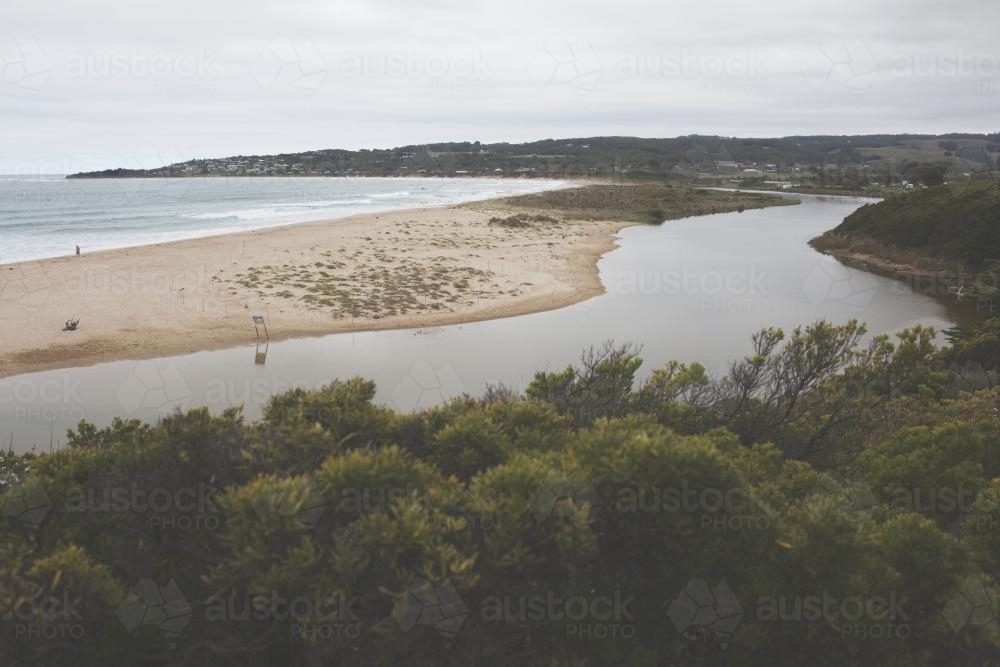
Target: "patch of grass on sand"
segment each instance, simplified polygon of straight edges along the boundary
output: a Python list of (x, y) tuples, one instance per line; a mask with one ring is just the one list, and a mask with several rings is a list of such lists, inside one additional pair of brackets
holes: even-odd
[(359, 264), (348, 274), (344, 265), (315, 262), (304, 265), (285, 265), (278, 267), (252, 267), (234, 277), (234, 283), (254, 290), (258, 297), (298, 301), (315, 310), (328, 310), (334, 319), (361, 316), (378, 319), (411, 313), (449, 309), (462, 300), (490, 293), (492, 274), (470, 267), (449, 265), (456, 260), (440, 256), (429, 266), (400, 262), (377, 249), (372, 254), (372, 261)]
[(647, 223), (715, 213), (720, 213), (799, 203), (795, 200), (765, 194), (718, 191), (651, 183), (622, 185), (608, 184), (597, 184), (511, 197), (489, 202), (495, 207), (510, 211), (514, 215), (528, 211), (535, 216), (553, 216), (567, 220), (610, 220)]
[(488, 223), (492, 226), (497, 226), (511, 229), (532, 227), (539, 224), (559, 224), (560, 221), (550, 216), (537, 214), (533, 215), (525, 213), (518, 213), (503, 217), (492, 217)]

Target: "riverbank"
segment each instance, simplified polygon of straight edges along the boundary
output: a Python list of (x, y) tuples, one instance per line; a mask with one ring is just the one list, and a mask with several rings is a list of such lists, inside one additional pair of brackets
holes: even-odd
[[(0, 376), (121, 359), (139, 359), (247, 344), (257, 340), (252, 315), (263, 315), (271, 340), (352, 331), (426, 327), (506, 317), (554, 309), (581, 301), (603, 292), (596, 268), (600, 256), (614, 247), (616, 231), (647, 218), (666, 219), (784, 203), (768, 197), (643, 186), (594, 186), (451, 206), (362, 215), (326, 222), (308, 223), (47, 260), (0, 266), (0, 322), (5, 332), (0, 344)], [(61, 330), (69, 318), (81, 318), (77, 331)], [(590, 206), (596, 198), (603, 207)]]
[(997, 313), (996, 282), (996, 250), (999, 237), (995, 221), (1000, 211), (995, 195), (989, 187), (977, 187), (958, 191), (946, 185), (887, 199), (855, 211), (837, 227), (811, 240), (810, 245), (842, 262), (903, 281), (911, 288), (940, 299), (969, 306), (976, 321)]
[[(866, 250), (851, 249), (825, 243), (822, 236), (809, 242), (812, 247), (846, 265), (851, 267), (897, 280), (907, 289), (918, 292), (947, 304), (962, 325), (971, 326), (997, 314), (997, 307), (993, 300), (976, 294), (973, 288), (979, 286), (994, 290), (995, 275), (987, 272), (973, 273), (966, 271), (959, 265), (950, 265), (945, 263), (912, 261), (904, 257), (892, 257)], [(957, 295), (960, 289), (963, 296)]]
[(809, 245), (822, 252), (829, 255), (844, 263), (892, 277), (904, 280), (913, 279), (927, 279), (955, 269), (941, 262), (932, 263), (919, 259), (916, 253), (900, 251), (894, 252), (884, 246), (880, 247), (874, 240), (863, 243), (850, 243), (827, 234), (811, 239)]

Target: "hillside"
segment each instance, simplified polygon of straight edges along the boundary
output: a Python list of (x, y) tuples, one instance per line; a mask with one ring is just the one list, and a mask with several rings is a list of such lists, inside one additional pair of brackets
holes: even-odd
[(274, 155), (242, 155), (223, 158), (195, 159), (171, 165), (144, 165), (145, 169), (120, 169), (74, 174), (68, 178), (184, 177), (211, 176), (481, 176), (508, 177), (673, 179), (710, 184), (738, 182), (744, 185), (837, 188), (875, 188), (919, 184), (931, 186), (957, 178), (995, 162), (1000, 152), (1000, 134), (960, 134), (952, 135), (791, 136), (780, 138), (741, 138), (693, 135), (671, 138), (604, 137), (553, 139), (522, 143), (451, 142), (357, 151), (334, 149)]
[(995, 188), (979, 187), (963, 192), (944, 186), (891, 197), (877, 203), (863, 206), (845, 219), (841, 225), (814, 240), (813, 245), (823, 250), (873, 250), (891, 260), (914, 261), (926, 268), (946, 266), (971, 270), (984, 270), (990, 261), (1000, 260), (1000, 199)]

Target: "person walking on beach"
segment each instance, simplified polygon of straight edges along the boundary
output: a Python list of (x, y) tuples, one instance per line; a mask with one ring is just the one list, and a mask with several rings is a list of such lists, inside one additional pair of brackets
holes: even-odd
[(80, 247), (81, 246), (77, 245), (75, 247), (75, 252), (76, 256), (80, 256), (81, 252)]

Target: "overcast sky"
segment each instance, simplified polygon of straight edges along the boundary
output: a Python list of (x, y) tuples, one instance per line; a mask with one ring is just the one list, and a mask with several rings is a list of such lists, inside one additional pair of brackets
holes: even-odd
[(506, 0), (488, 3), (471, 0), (129, 0), (3, 0), (0, 6), (0, 173), (40, 171), (54, 173), (121, 166), (150, 166), (181, 159), (330, 148), (386, 147), (449, 140), (512, 141), (601, 135), (672, 136), (694, 133), (757, 137), (820, 133), (981, 132), (1000, 131), (1000, 3), (995, 0), (782, 0), (755, 4), (742, 0), (554, 0)]

